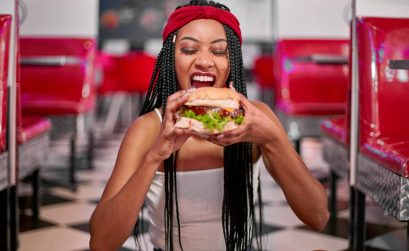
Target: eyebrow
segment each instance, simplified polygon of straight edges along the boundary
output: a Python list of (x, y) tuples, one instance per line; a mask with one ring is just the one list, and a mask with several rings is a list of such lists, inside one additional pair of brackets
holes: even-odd
[[(180, 41), (185, 40), (189, 40), (199, 43), (199, 40), (196, 39), (192, 37), (187, 36), (180, 39), (182, 40)], [(214, 44), (220, 42), (226, 42), (227, 44), (227, 40), (223, 38), (219, 38), (221, 39), (217, 39), (210, 42), (212, 44)]]

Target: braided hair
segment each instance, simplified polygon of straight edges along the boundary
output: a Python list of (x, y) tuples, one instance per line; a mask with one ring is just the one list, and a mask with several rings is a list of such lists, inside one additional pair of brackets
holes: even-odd
[[(254, 232), (259, 237), (262, 229), (256, 229), (255, 224), (253, 182), (252, 143), (243, 142), (224, 147), (224, 190), (222, 216), (224, 237), (227, 250), (245, 250), (251, 245)], [(177, 80), (175, 68), (175, 45), (172, 41), (177, 31), (167, 37), (157, 59), (146, 98), (141, 111), (141, 116), (161, 106), (163, 115), (166, 109), (166, 101), (168, 96), (178, 91), (179, 87)], [(177, 195), (176, 168), (177, 152), (164, 161), (165, 177), (165, 224), (166, 250), (173, 251), (173, 217), (175, 212), (178, 226), (179, 246), (183, 250), (180, 234), (180, 225)], [(230, 27), (223, 25), (227, 38), (230, 66), (230, 75), (226, 84), (233, 83), (236, 90), (247, 97), (240, 40)], [(194, 0), (175, 9), (187, 6), (210, 6), (230, 11), (228, 7), (214, 1)], [(261, 240), (257, 237), (257, 247), (261, 249)], [(260, 204), (261, 200), (260, 182), (258, 189)], [(134, 235), (137, 235), (137, 223), (134, 230)], [(261, 217), (261, 206), (260, 208), (260, 221)], [(174, 212), (174, 201), (176, 211)]]

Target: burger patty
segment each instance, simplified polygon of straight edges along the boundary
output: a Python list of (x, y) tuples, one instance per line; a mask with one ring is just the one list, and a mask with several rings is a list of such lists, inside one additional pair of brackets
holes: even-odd
[(230, 117), (235, 118), (243, 114), (243, 110), (241, 108), (232, 110), (231, 111), (221, 108), (217, 107), (197, 106), (182, 106), (180, 110), (181, 114), (182, 113), (186, 110), (190, 110), (194, 112), (195, 114), (199, 115), (203, 115), (209, 113), (217, 113), (222, 117)]

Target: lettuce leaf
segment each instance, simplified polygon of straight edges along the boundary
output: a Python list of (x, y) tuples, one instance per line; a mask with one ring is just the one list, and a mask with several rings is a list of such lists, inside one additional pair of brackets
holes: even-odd
[[(228, 122), (232, 120), (232, 118), (230, 117), (222, 117), (216, 112), (207, 113), (202, 115), (194, 114), (196, 113), (191, 110), (187, 109), (183, 111), (182, 116), (200, 121), (203, 125), (206, 128), (213, 131), (213, 130), (222, 131), (224, 127)], [(239, 115), (238, 117), (234, 118), (234, 122), (237, 124), (241, 124), (245, 121), (243, 115)]]

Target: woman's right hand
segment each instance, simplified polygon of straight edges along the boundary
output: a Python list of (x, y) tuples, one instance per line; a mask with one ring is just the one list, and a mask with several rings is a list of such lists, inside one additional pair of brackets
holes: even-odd
[(175, 127), (175, 118), (174, 113), (178, 110), (180, 106), (187, 102), (188, 98), (188, 91), (183, 90), (173, 94), (168, 97), (167, 102), (165, 113), (161, 127), (159, 135), (154, 145), (150, 151), (153, 152), (161, 159), (165, 159), (169, 158), (171, 154), (180, 149), (180, 148), (186, 141), (189, 137), (193, 135), (193, 132), (187, 129), (181, 129)]

